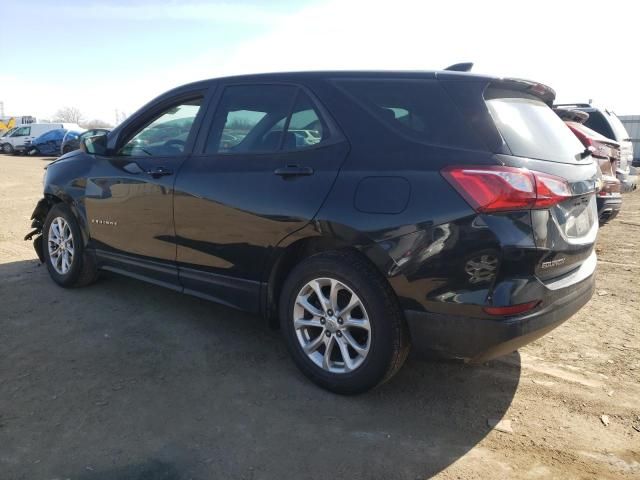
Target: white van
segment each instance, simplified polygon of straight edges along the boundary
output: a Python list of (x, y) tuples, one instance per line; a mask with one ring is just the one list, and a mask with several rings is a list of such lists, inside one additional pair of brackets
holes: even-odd
[(1, 138), (1, 151), (7, 154), (21, 152), (25, 150), (25, 146), (31, 143), (32, 140), (49, 131), (63, 128), (69, 130), (83, 130), (77, 124), (71, 123), (34, 123), (17, 127), (9, 134)]

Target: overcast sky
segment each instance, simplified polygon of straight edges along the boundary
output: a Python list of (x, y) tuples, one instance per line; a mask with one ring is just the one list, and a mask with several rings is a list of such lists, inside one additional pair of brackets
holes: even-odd
[(59, 107), (76, 106), (89, 118), (98, 118), (114, 123), (115, 109), (131, 113), (164, 90), (187, 82), (229, 74), (290, 70), (347, 69), (439, 69), (460, 61), (473, 61), (475, 72), (532, 79), (553, 86), (560, 101), (593, 101), (613, 109), (619, 114), (640, 114), (638, 43), (637, 29), (640, 18), (640, 2), (619, 0), (595, 1), (497, 1), (432, 1), (315, 0), (281, 1), (237, 0), (232, 2), (195, 0), (176, 1), (126, 0), (34, 0), (24, 1), (0, 0), (0, 101), (4, 101), (6, 114), (50, 118)]

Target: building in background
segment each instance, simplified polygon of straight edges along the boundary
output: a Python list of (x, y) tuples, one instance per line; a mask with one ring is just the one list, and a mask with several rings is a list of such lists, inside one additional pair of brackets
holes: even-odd
[(629, 135), (633, 145), (634, 154), (633, 155), (633, 167), (640, 167), (640, 115), (623, 115), (618, 117), (622, 122)]

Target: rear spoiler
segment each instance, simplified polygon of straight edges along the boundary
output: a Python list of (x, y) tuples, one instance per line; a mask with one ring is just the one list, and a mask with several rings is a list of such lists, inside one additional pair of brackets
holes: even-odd
[(508, 78), (503, 78), (501, 79), (497, 79), (491, 82), (489, 86), (519, 91), (536, 96), (552, 108), (553, 102), (556, 96), (555, 91), (550, 87), (540, 83), (522, 79)]
[(467, 72), (471, 71), (473, 64), (472, 62), (462, 62), (464, 63), (459, 63), (451, 65), (444, 69), (444, 70), (448, 71), (452, 71)]

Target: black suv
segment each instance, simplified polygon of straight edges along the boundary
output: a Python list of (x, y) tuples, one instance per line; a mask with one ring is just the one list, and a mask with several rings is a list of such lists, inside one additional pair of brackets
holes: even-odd
[(279, 325), (295, 362), (306, 375), (323, 387), (341, 393), (362, 392), (391, 377), (403, 364), (411, 342), (424, 350), (477, 362), (513, 351), (554, 328), (582, 307), (593, 294), (596, 262), (594, 247), (598, 226), (595, 197), (596, 166), (583, 146), (550, 108), (555, 95), (549, 87), (533, 82), (438, 70), (434, 72), (324, 72), (267, 74), (217, 79), (182, 86), (155, 99), (106, 136), (84, 140), (83, 151), (71, 152), (51, 164), (46, 171), (44, 194), (33, 213), (34, 247), (56, 283), (66, 287), (90, 284), (103, 269), (263, 315), (274, 326)]

